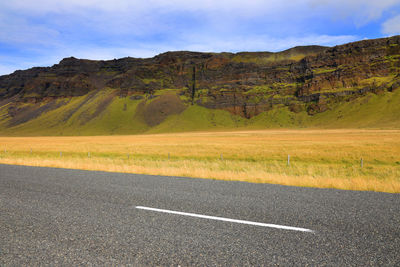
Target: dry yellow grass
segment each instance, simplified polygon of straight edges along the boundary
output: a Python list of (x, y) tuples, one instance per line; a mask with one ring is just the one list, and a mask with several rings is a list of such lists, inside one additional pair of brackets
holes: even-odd
[[(0, 163), (108, 171), (219, 179), (313, 187), (379, 191), (396, 193), (400, 192), (400, 130), (265, 130), (264, 131), (212, 132), (147, 135), (123, 136), (65, 137), (0, 137)], [(287, 154), (291, 156), (290, 166), (287, 166)], [(362, 157), (365, 165), (361, 169), (360, 162)]]

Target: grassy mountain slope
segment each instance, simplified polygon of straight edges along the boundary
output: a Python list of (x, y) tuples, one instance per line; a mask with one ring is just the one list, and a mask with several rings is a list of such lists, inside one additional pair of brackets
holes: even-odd
[(337, 128), (400, 128), (400, 90), (392, 92), (388, 92), (378, 95), (372, 93), (360, 98), (354, 100), (350, 102), (346, 102), (336, 105), (333, 110), (327, 112), (316, 114), (311, 122), (310, 126)]
[[(304, 111), (296, 113), (290, 111), (287, 106), (277, 106), (270, 110), (248, 119), (232, 114), (225, 110), (211, 109), (196, 105), (184, 104), (185, 108), (182, 112), (175, 114), (170, 114), (158, 124), (154, 126), (148, 126), (143, 110), (153, 102), (166, 96), (165, 92), (161, 92), (159, 96), (150, 100), (142, 99), (138, 100), (127, 97), (117, 97), (112, 90), (103, 90), (89, 96), (75, 97), (68, 100), (58, 100), (60, 106), (24, 123), (12, 127), (8, 127), (10, 120), (2, 121), (0, 125), (0, 135), (110, 135), (148, 133), (179, 132), (205, 130), (261, 129), (270, 128), (400, 128), (400, 90), (379, 94), (369, 93), (362, 97), (357, 98), (347, 102), (341, 102), (331, 106), (327, 111), (311, 115)], [(6, 111), (7, 105), (0, 107), (0, 116)], [(162, 110), (158, 113), (164, 113), (169, 111)]]

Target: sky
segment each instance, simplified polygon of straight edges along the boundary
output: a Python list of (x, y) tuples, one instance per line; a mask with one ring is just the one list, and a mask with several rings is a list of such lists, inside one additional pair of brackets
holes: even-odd
[(184, 50), (210, 52), (269, 51), (273, 52), (280, 51), (299, 45), (317, 45), (332, 46), (359, 40), (386, 37), (400, 34), (400, 0), (215, 0), (45, 0), (5, 0), (0, 2), (0, 75), (11, 73), (19, 69), (25, 69), (36, 66), (50, 66), (59, 62), (62, 58), (69, 57), (104, 60), (125, 57), (151, 57), (163, 52)]

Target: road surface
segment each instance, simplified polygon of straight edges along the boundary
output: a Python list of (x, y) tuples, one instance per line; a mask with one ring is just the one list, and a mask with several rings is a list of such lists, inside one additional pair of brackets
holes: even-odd
[(400, 266), (400, 194), (318, 189), (185, 178), (99, 172), (4, 165), (0, 165), (0, 266), (65, 265), (201, 266), (269, 266), (273, 265), (350, 266)]

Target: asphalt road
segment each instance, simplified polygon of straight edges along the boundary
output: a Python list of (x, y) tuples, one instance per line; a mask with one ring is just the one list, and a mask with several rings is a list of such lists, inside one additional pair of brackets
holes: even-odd
[[(278, 265), (283, 266), (400, 266), (400, 194), (317, 189), (197, 179), (69, 170), (61, 169), (0, 165), (0, 266), (64, 265), (203, 266), (243, 266), (247, 265), (262, 266)], [(244, 224), (254, 222), (303, 228), (311, 231), (274, 228), (263, 225)], [(231, 221), (225, 219), (241, 220)]]

